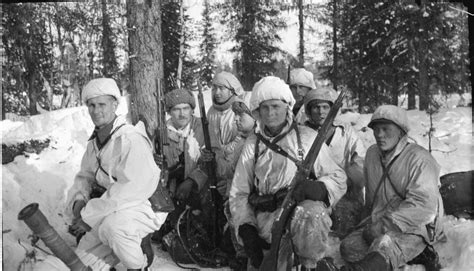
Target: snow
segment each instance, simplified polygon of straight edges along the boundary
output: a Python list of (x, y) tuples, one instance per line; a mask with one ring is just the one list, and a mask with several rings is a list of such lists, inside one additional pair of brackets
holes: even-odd
[[(86, 142), (93, 129), (86, 107), (78, 107), (59, 110), (31, 117), (25, 122), (5, 120), (1, 122), (1, 128), (3, 143), (12, 144), (31, 139), (50, 139), (50, 146), (40, 153), (17, 156), (13, 162), (2, 166), (2, 203), (3, 230), (2, 257), (4, 270), (32, 270), (33, 262), (44, 259), (46, 255), (40, 250), (31, 246), (30, 234), (31, 230), (16, 217), (21, 209), (32, 202), (37, 202), (50, 223), (69, 245), (75, 246), (75, 239), (66, 232), (71, 219), (64, 212), (67, 193), (72, 185), (74, 176), (78, 170), (81, 158), (85, 150)], [(474, 169), (474, 154), (472, 132), (472, 107), (451, 107), (447, 106), (434, 115), (434, 138), (432, 144), (434, 156), (441, 166), (442, 174)], [(449, 215), (445, 221), (447, 242), (437, 245), (444, 270), (474, 270), (474, 221), (455, 218)], [(423, 147), (428, 148), (429, 115), (417, 110), (408, 111), (411, 128), (410, 137)], [(349, 112), (340, 116), (351, 123), (358, 132), (366, 146), (374, 144), (371, 129), (366, 127), (372, 115)], [(173, 263), (168, 254), (155, 247), (155, 259), (151, 270), (182, 270)], [(331, 254), (335, 259), (337, 264), (343, 264), (338, 252), (339, 239), (331, 238)], [(120, 114), (127, 114), (126, 98), (121, 104)], [(205, 104), (209, 107), (211, 103), (210, 92), (205, 91)], [(404, 270), (425, 270), (420, 266), (410, 266)], [(37, 242), (38, 247), (46, 248), (42, 242)], [(35, 258), (30, 253), (35, 251)]]

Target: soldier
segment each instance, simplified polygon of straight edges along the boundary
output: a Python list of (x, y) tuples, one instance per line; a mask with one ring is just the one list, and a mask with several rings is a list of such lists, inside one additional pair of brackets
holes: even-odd
[[(231, 160), (236, 146), (243, 138), (239, 135), (235, 121), (235, 114), (232, 110), (232, 103), (238, 98), (244, 96), (244, 91), (238, 79), (233, 74), (224, 71), (215, 75), (212, 84), (212, 105), (209, 109), (207, 115), (209, 123), (209, 131), (212, 148), (214, 153), (210, 153), (206, 150), (203, 150), (203, 161), (209, 161), (214, 158), (225, 157)], [(231, 168), (221, 164), (224, 160), (220, 159), (216, 159), (217, 165), (217, 183), (218, 189), (222, 197), (226, 198), (227, 185), (226, 176), (232, 173), (224, 171)]]
[[(359, 223), (361, 213), (364, 201), (363, 192), (364, 185), (363, 166), (364, 158), (366, 150), (353, 128), (348, 124), (336, 119), (333, 124), (327, 136), (326, 144), (329, 148), (330, 153), (333, 159), (340, 167), (344, 169), (348, 178), (348, 191), (335, 207), (332, 217), (338, 221), (332, 226), (337, 226), (336, 231), (341, 235), (347, 234), (349, 229), (355, 226)], [(320, 87), (307, 93), (304, 99), (304, 110), (308, 119), (304, 124), (317, 132), (324, 122), (337, 97), (337, 93), (331, 87)]]
[[(294, 120), (292, 111), (295, 101), (287, 84), (277, 77), (269, 76), (258, 81), (253, 88), (250, 104), (250, 109), (257, 121), (257, 133), (247, 139), (236, 167), (229, 198), (232, 219), (237, 231), (237, 238), (250, 259), (249, 268), (258, 268), (261, 264), (264, 254), (264, 250), (269, 248), (271, 240), (271, 229), (277, 215), (283, 197), (297, 170), (297, 163), (304, 159), (317, 134), (308, 127), (298, 126)], [(330, 209), (342, 196), (346, 190), (346, 176), (343, 170), (333, 162), (326, 146), (323, 145), (314, 166), (311, 179), (299, 183), (295, 188), (293, 196), (298, 204), (292, 217), (289, 234), (296, 254), (305, 268), (315, 268), (319, 260), (325, 256), (327, 248), (328, 234), (331, 226)], [(292, 249), (287, 241), (284, 249)], [(287, 268), (283, 262), (280, 267)]]
[[(236, 99), (232, 106), (232, 110), (235, 115), (235, 121), (241, 140), (238, 141), (233, 153), (231, 157), (223, 157), (217, 159), (226, 159), (221, 161), (220, 166), (225, 168), (221, 169), (222, 172), (226, 172), (227, 174), (225, 178), (227, 182), (227, 189), (225, 193), (225, 198), (228, 199), (231, 184), (237, 163), (240, 157), (246, 139), (254, 134), (254, 131), (256, 126), (256, 122), (251, 113), (246, 103), (240, 99)], [(233, 246), (235, 250), (235, 261), (231, 262), (234, 265), (230, 267), (234, 270), (245, 270), (246, 268), (247, 257), (244, 250), (235, 237), (236, 233), (236, 230), (232, 222), (230, 209), (228, 200), (226, 200), (224, 210), (228, 225), (228, 229)]]
[(295, 105), (293, 108), (293, 113), (297, 120), (298, 120), (298, 124), (303, 124), (306, 119), (306, 114), (305, 116), (303, 104), (305, 95), (312, 89), (316, 88), (312, 73), (303, 68), (298, 68), (290, 71), (289, 85), (295, 100)]
[(168, 146), (164, 146), (164, 155), (167, 161), (169, 173), (168, 186), (177, 208), (169, 214), (167, 221), (164, 226), (153, 236), (153, 240), (158, 241), (175, 227), (178, 217), (187, 204), (197, 209), (201, 209), (205, 196), (200, 193), (207, 184), (207, 175), (198, 167), (198, 163), (201, 153), (201, 149), (204, 145), (204, 140), (201, 120), (194, 115), (194, 109), (196, 105), (195, 98), (190, 90), (182, 89), (175, 89), (165, 94), (165, 102), (166, 110), (170, 116), (166, 124), (167, 128)]
[[(95, 266), (94, 269), (112, 267), (120, 261), (129, 270), (140, 270), (151, 265), (153, 258), (153, 253), (148, 236), (153, 232), (159, 229), (166, 219), (167, 213), (154, 212), (148, 199), (152, 196), (159, 182), (160, 170), (154, 162), (152, 151), (152, 144), (147, 136), (143, 125), (132, 126), (126, 123), (124, 117), (119, 117), (115, 114), (120, 96), (119, 90), (114, 80), (106, 78), (93, 79), (84, 87), (82, 96), (95, 127), (94, 132), (88, 142), (86, 151), (81, 162), (81, 168), (75, 179), (69, 203), (74, 217), (70, 231), (77, 236), (86, 233), (79, 243), (76, 251), (86, 265)], [(106, 191), (100, 198), (89, 199), (93, 183), (105, 187)], [(146, 241), (142, 242), (144, 236)]]
[[(381, 105), (374, 113), (368, 126), (373, 129), (376, 144), (372, 145), (367, 151), (364, 167), (364, 174), (367, 181), (366, 190), (367, 206), (371, 214), (361, 226), (342, 241), (340, 249), (344, 260), (350, 263), (344, 270), (396, 270), (421, 253), (427, 255), (434, 254), (431, 245), (441, 237), (442, 227), (443, 202), (438, 189), (440, 168), (438, 164), (428, 151), (415, 143), (408, 143), (408, 118), (405, 110), (392, 105)], [(439, 270), (433, 258), (429, 263), (427, 270)]]
[(200, 156), (200, 150), (204, 145), (202, 126), (200, 118), (194, 116), (195, 100), (194, 96), (189, 90), (183, 89), (176, 89), (165, 94), (165, 105), (170, 117), (167, 123), (169, 145), (165, 150), (165, 156), (168, 162), (169, 170), (169, 181), (174, 189), (171, 189), (171, 193), (179, 200), (187, 200), (193, 190), (199, 191), (205, 186), (207, 179), (206, 174), (200, 170), (197, 164)]

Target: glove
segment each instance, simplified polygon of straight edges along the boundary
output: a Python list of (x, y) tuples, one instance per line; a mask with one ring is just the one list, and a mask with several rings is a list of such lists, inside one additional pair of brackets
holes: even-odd
[(297, 203), (307, 199), (315, 201), (323, 201), (329, 203), (327, 198), (328, 192), (323, 182), (312, 180), (305, 180), (298, 183), (294, 189), (293, 196)]
[(73, 213), (74, 219), (76, 219), (80, 217), (80, 212), (84, 207), (86, 204), (87, 203), (83, 200), (76, 200), (73, 204), (72, 210), (73, 208)]
[(210, 151), (206, 149), (202, 149), (201, 151), (201, 155), (199, 159), (203, 162), (210, 162), (214, 160), (216, 155), (213, 151)]
[(192, 190), (197, 184), (191, 179), (189, 178), (187, 179), (181, 183), (177, 189), (176, 194), (176, 198), (179, 200), (186, 200), (189, 196)]
[(83, 235), (87, 232), (91, 230), (91, 227), (82, 220), (82, 218), (79, 218), (75, 220), (75, 222), (69, 228), (69, 232), (73, 235), (77, 237)]
[(158, 166), (158, 167), (162, 168), (163, 162), (163, 156), (158, 154), (153, 154), (153, 157), (155, 162)]
[(372, 223), (367, 225), (364, 229), (362, 233), (363, 240), (364, 239), (367, 243), (369, 245), (371, 245), (374, 240), (379, 237), (383, 235), (384, 233), (383, 223), (381, 222), (375, 222), (377, 223)]
[(243, 241), (245, 251), (250, 260), (251, 265), (255, 268), (259, 268), (263, 260), (263, 249), (269, 249), (270, 245), (263, 240), (258, 234), (257, 229), (253, 226), (249, 224), (244, 224), (239, 227), (238, 232)]

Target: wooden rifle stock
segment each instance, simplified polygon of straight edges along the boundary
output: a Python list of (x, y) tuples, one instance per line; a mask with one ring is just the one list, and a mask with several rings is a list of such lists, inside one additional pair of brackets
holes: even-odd
[(271, 247), (269, 252), (264, 259), (259, 269), (263, 271), (270, 270), (278, 270), (278, 256), (281, 240), (292, 213), (296, 205), (296, 202), (293, 197), (293, 192), (297, 183), (307, 179), (318, 156), (320, 150), (326, 139), (327, 135), (336, 116), (338, 111), (342, 105), (343, 98), (346, 94), (347, 90), (342, 90), (327, 116), (316, 137), (306, 157), (298, 169), (290, 185), (289, 190), (283, 202), (279, 212), (272, 227), (272, 238)]
[(160, 181), (166, 186), (168, 182), (168, 174), (169, 176), (168, 163), (166, 157), (164, 154), (164, 147), (169, 145), (168, 138), (166, 122), (164, 104), (164, 97), (162, 80), (156, 78), (156, 97), (158, 110), (157, 111), (157, 118), (158, 124), (155, 133), (154, 137), (155, 151), (156, 155), (160, 158), (161, 162), (161, 172)]
[[(217, 190), (217, 180), (215, 171), (216, 167), (215, 159), (212, 161), (207, 162), (206, 167), (208, 178), (209, 185), (211, 196), (212, 213), (213, 232), (213, 243), (216, 247), (219, 233), (218, 218), (218, 205), (217, 200), (219, 196), (219, 192)], [(197, 81), (198, 87), (198, 100), (200, 109), (203, 131), (205, 147), (208, 151), (212, 152), (212, 148), (211, 143), (209, 131), (209, 123), (207, 119), (201, 83), (198, 77)]]

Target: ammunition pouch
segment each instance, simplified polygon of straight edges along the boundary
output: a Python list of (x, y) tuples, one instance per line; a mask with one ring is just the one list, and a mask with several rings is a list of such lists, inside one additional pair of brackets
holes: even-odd
[(283, 188), (285, 189), (281, 189), (274, 194), (261, 195), (261, 196), (255, 191), (250, 194), (248, 198), (248, 201), (251, 206), (257, 211), (264, 212), (273, 212), (281, 206), (285, 198), (288, 191), (288, 188)]

